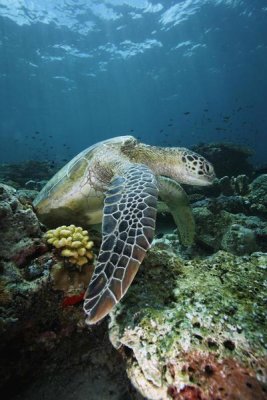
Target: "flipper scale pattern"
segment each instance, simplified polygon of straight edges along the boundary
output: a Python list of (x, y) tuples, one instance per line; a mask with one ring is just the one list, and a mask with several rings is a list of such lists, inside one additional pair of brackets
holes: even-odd
[(107, 191), (104, 203), (104, 211), (102, 227), (102, 243), (94, 274), (85, 295), (84, 309), (88, 316), (86, 320), (87, 324), (94, 324), (108, 314), (115, 304), (123, 297), (135, 276), (142, 261), (153, 239), (154, 234), (158, 193), (158, 187), (156, 179), (152, 171), (146, 166), (142, 164), (128, 164), (122, 171), (120, 175), (113, 178)]

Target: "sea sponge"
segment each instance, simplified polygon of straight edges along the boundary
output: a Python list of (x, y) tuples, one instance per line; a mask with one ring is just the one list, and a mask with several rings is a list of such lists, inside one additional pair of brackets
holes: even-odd
[(74, 225), (70, 225), (68, 226), (64, 225), (55, 229), (49, 230), (45, 233), (45, 238), (47, 242), (56, 248), (61, 256), (67, 258), (69, 262), (79, 267), (80, 267), (92, 260), (93, 260), (94, 256), (92, 249), (94, 244), (89, 237), (88, 231)]

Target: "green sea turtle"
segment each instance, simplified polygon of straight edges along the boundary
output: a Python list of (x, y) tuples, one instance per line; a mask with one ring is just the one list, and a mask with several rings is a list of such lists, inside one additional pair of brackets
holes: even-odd
[(84, 227), (102, 222), (102, 242), (94, 273), (85, 295), (84, 310), (88, 316), (86, 320), (87, 324), (94, 324), (108, 314), (115, 304), (123, 297), (131, 283), (152, 241), (154, 234), (158, 195), (169, 208), (177, 225), (181, 242), (186, 245), (192, 244), (194, 235), (194, 221), (186, 194), (179, 183), (206, 186), (213, 182), (215, 175), (212, 165), (200, 155), (184, 148), (167, 148), (150, 146), (139, 142), (132, 136), (122, 136), (103, 141), (88, 148), (79, 154), (60, 170), (45, 186), (33, 202), (40, 220), (51, 227), (68, 223), (80, 224)]

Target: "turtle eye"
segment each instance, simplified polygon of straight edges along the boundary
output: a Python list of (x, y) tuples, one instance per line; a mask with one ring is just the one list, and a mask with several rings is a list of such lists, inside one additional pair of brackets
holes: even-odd
[(207, 164), (209, 163), (204, 162), (203, 167), (204, 170), (206, 174), (210, 174), (212, 173), (212, 169), (211, 165)]

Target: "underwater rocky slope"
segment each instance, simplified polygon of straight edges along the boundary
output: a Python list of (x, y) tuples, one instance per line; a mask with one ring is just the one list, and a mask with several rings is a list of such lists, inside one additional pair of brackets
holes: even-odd
[[(16, 182), (13, 174), (12, 183), (2, 175), (0, 187), (0, 225), (1, 229), (0, 248), (0, 283), (1, 387), (10, 399), (85, 399), (113, 399), (238, 400), (267, 399), (266, 372), (266, 331), (267, 207), (267, 175), (254, 176), (251, 171), (247, 174), (221, 177), (211, 189), (188, 189), (197, 227), (195, 245), (188, 249), (179, 244), (177, 233), (164, 204), (160, 204), (156, 238), (125, 298), (108, 318), (100, 324), (89, 328), (85, 326), (81, 300), (92, 273), (93, 265), (89, 263), (79, 269), (65, 261), (45, 241), (46, 228), (38, 221), (31, 204), (36, 191), (25, 188), (25, 181)], [(98, 251), (100, 240), (98, 232), (88, 232), (95, 243), (94, 252)], [(38, 184), (31, 187), (38, 190)]]

